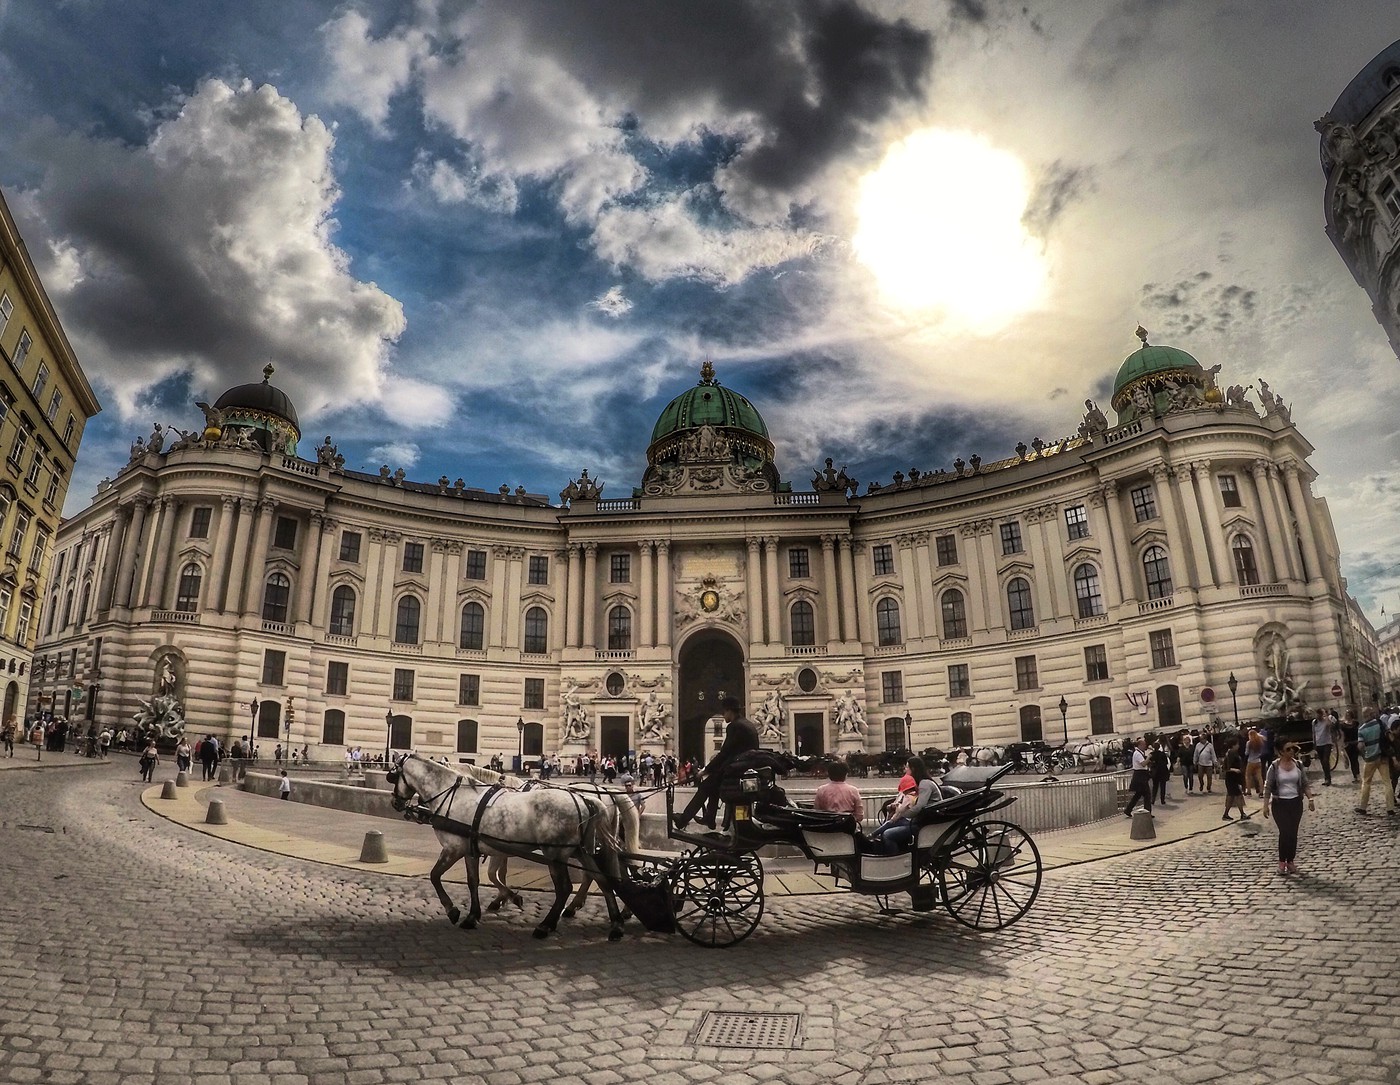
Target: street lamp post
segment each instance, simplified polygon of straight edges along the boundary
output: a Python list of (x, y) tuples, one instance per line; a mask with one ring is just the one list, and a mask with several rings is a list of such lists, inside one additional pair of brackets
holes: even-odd
[(248, 758), (251, 758), (253, 747), (253, 739), (256, 732), (256, 721), (259, 709), (259, 703), (256, 697), (251, 698), (248, 706), (250, 714), (250, 722), (249, 731), (245, 753)]
[(1236, 694), (1238, 683), (1235, 675), (1231, 672), (1227, 680), (1227, 685), (1231, 694), (1232, 700), (1232, 711), (1235, 729), (1238, 733), (1239, 723)]
[(912, 753), (912, 718), (910, 712), (906, 711), (904, 718), (905, 732), (906, 738), (905, 749)]
[(386, 712), (386, 740), (384, 760), (386, 767), (390, 762), (391, 748), (391, 738), (394, 712), (391, 706)]
[(525, 724), (522, 717), (518, 717), (517, 723), (518, 739), (518, 747), (517, 770), (523, 772), (524, 768), (523, 751), (523, 733), (525, 728)]
[(1067, 720), (1067, 714), (1068, 704), (1066, 698), (1062, 695), (1059, 701), (1058, 705), (1062, 718), (1062, 727), (1064, 738), (1064, 742), (1067, 746), (1068, 741)]

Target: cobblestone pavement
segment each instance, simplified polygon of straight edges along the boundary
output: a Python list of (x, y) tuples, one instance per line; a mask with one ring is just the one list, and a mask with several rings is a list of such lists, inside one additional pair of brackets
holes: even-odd
[[(942, 914), (879, 916), (866, 898), (840, 897), (775, 899), (755, 936), (727, 951), (701, 951), (680, 939), (636, 933), (608, 944), (598, 902), (547, 942), (529, 938), (541, 901), (466, 933), (449, 926), (427, 884), (260, 853), (165, 822), (137, 803), (138, 782), (109, 766), (76, 771), (5, 772), (0, 794), (0, 991), (0, 1083), (194, 1083), (564, 1082), (891, 1083), (936, 1079), (987, 1085), (1037, 1081), (1400, 1085), (1400, 957), (1391, 922), (1400, 899), (1400, 825), (1352, 814), (1353, 790), (1324, 790), (1319, 817), (1306, 821), (1297, 878), (1277, 877), (1269, 829), (1251, 840), (1228, 832), (1050, 874), (1035, 909), (1015, 927), (991, 936), (963, 931)], [(801, 1013), (798, 1047), (779, 1052), (697, 1046), (695, 1030), (708, 1010)]]

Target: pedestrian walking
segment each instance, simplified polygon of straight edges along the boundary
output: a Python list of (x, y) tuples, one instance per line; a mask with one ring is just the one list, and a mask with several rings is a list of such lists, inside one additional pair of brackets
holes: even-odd
[(1199, 737), (1193, 752), (1193, 763), (1197, 778), (1198, 792), (1213, 793), (1213, 780), (1218, 760), (1212, 736), (1206, 732)]
[(1324, 778), (1323, 786), (1332, 787), (1331, 772), (1331, 763), (1334, 750), (1332, 743), (1332, 722), (1325, 710), (1319, 709), (1312, 724), (1314, 751), (1322, 769)]
[(1297, 761), (1298, 747), (1296, 743), (1288, 743), (1283, 748), (1282, 755), (1270, 765), (1265, 782), (1264, 817), (1267, 821), (1272, 815), (1279, 832), (1278, 852), (1280, 876), (1296, 873), (1295, 863), (1299, 828), (1303, 814), (1303, 805), (1305, 798), (1309, 812), (1315, 809), (1313, 796), (1303, 766)]
[(1248, 730), (1245, 746), (1245, 773), (1244, 784), (1246, 793), (1252, 790), (1261, 798), (1263, 794), (1263, 768), (1264, 738), (1255, 727)]
[(104, 760), (108, 759), (109, 752), (112, 740), (112, 733), (109, 728), (104, 727), (99, 736), (99, 747), (101, 758)]
[(10, 758), (14, 757), (14, 743), (17, 727), (15, 719), (10, 716), (0, 727), (0, 742), (3, 746), (6, 756)]
[(1149, 755), (1152, 795), (1154, 801), (1166, 805), (1168, 801), (1168, 785), (1171, 775), (1171, 756), (1165, 738), (1159, 738), (1153, 746)]
[(1379, 775), (1385, 794), (1387, 816), (1396, 817), (1396, 799), (1390, 769), (1390, 759), (1391, 753), (1389, 735), (1375, 705), (1366, 705), (1365, 710), (1366, 721), (1358, 728), (1358, 742), (1363, 763), (1361, 790), (1355, 812), (1367, 815), (1372, 781)]
[(1355, 714), (1352, 710), (1347, 710), (1345, 717), (1341, 724), (1343, 748), (1349, 764), (1354, 784), (1359, 782), (1361, 771), (1361, 762), (1358, 743), (1358, 735), (1359, 727)]
[(192, 747), (186, 738), (182, 737), (175, 750), (178, 771), (188, 771), (192, 763)]
[(291, 782), (285, 769), (282, 769), (279, 787), (279, 795), (282, 800), (289, 800), (291, 795)]
[(1175, 754), (1178, 768), (1181, 774), (1184, 791), (1188, 794), (1192, 793), (1194, 784), (1194, 745), (1191, 735), (1184, 730), (1177, 738)]
[(1223, 764), (1223, 776), (1226, 794), (1226, 802), (1222, 820), (1233, 821), (1230, 813), (1231, 809), (1237, 806), (1240, 812), (1240, 820), (1248, 820), (1251, 816), (1245, 809), (1245, 762), (1237, 746), (1232, 746), (1226, 754)]
[(1134, 808), (1140, 800), (1150, 815), (1152, 807), (1152, 801), (1147, 744), (1146, 737), (1138, 738), (1131, 755), (1131, 767), (1132, 773), (1129, 786), (1131, 796), (1124, 812), (1126, 816), (1131, 817)]
[(156, 767), (159, 763), (159, 758), (154, 739), (150, 739), (141, 755), (139, 763), (142, 779), (146, 782), (153, 782), (153, 775)]
[(46, 738), (45, 728), (41, 722), (36, 721), (29, 733), (29, 738), (36, 751), (36, 760), (42, 761), (42, 754)]

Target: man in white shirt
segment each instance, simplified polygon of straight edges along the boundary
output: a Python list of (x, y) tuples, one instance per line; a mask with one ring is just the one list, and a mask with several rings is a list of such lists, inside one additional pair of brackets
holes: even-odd
[(1152, 803), (1147, 739), (1141, 736), (1137, 741), (1133, 750), (1131, 764), (1132, 774), (1130, 782), (1131, 797), (1125, 810), (1125, 816), (1131, 817), (1135, 806), (1141, 799), (1147, 812), (1151, 813)]

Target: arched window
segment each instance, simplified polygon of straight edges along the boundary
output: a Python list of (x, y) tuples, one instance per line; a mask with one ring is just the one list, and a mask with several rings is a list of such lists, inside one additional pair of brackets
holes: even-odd
[(257, 737), (277, 739), (280, 733), (281, 713), (281, 703), (276, 700), (269, 699), (261, 701), (257, 718)]
[(460, 754), (473, 754), (477, 752), (478, 740), (478, 721), (465, 719), (458, 721), (457, 729), (456, 752)]
[(1086, 618), (1102, 615), (1104, 611), (1097, 569), (1091, 564), (1086, 563), (1078, 566), (1074, 571), (1073, 578), (1079, 618)]
[(1025, 705), (1019, 710), (1020, 722), (1021, 742), (1041, 742), (1043, 738), (1041, 711), (1038, 705)]
[(545, 654), (548, 650), (548, 614), (542, 607), (532, 607), (526, 612), (524, 624), (524, 640), (523, 649), (526, 654)]
[(330, 709), (325, 711), (323, 718), (322, 745), (344, 745), (345, 712), (341, 709)]
[(262, 616), (264, 620), (280, 623), (285, 623), (287, 619), (290, 590), (290, 579), (282, 573), (274, 573), (268, 578), (265, 587)]
[(91, 593), (92, 587), (91, 582), (86, 582), (83, 587), (80, 598), (78, 621), (79, 625), (84, 624), (87, 620), (90, 611)]
[(896, 600), (888, 598), (877, 601), (876, 610), (878, 646), (900, 645), (902, 641), (899, 606)]
[(607, 645), (609, 650), (628, 650), (632, 648), (631, 627), (631, 613), (625, 606), (618, 605), (609, 610)]
[(790, 628), (791, 636), (790, 643), (795, 646), (809, 646), (815, 644), (815, 626), (814, 611), (811, 603), (804, 600), (798, 600), (793, 605), (790, 612)]
[(1237, 534), (1233, 540), (1232, 549), (1237, 576), (1237, 580), (1240, 585), (1251, 585), (1259, 583), (1258, 569), (1252, 544), (1249, 538), (1243, 534)]
[(1012, 630), (1030, 629), (1036, 626), (1029, 582), (1025, 578), (1016, 577), (1008, 582), (1006, 590), (1010, 619), (1010, 626)]
[(410, 750), (412, 746), (412, 716), (397, 714), (390, 719), (389, 737), (391, 750)]
[(43, 619), (44, 637), (52, 636), (58, 610), (58, 600), (56, 595), (50, 597), (43, 607)]
[(1143, 552), (1142, 560), (1148, 599), (1158, 599), (1170, 597), (1173, 592), (1172, 580), (1167, 552), (1161, 546), (1153, 545)]
[(396, 611), (394, 642), (401, 644), (418, 644), (420, 634), (421, 602), (414, 595), (405, 595), (399, 600)]
[(1156, 692), (1159, 726), (1165, 730), (1178, 730), (1182, 725), (1182, 711), (1179, 688), (1175, 685), (1164, 685), (1157, 688)]
[(1090, 699), (1089, 706), (1091, 733), (1095, 735), (1104, 734), (1112, 734), (1114, 730), (1114, 724), (1111, 698), (1107, 696), (1098, 696)]
[(949, 639), (967, 637), (966, 607), (963, 593), (957, 589), (949, 589), (941, 595), (941, 608), (944, 638)]
[(74, 599), (74, 592), (70, 589), (65, 596), (62, 621), (60, 628), (66, 628), (71, 624), (72, 618)]
[(951, 720), (951, 745), (955, 748), (971, 747), (974, 743), (974, 737), (972, 717), (971, 713), (965, 712), (953, 713)]
[(461, 649), (480, 650), (484, 649), (484, 620), (485, 612), (483, 606), (475, 602), (469, 602), (462, 608), (459, 645)]
[(353, 636), (355, 632), (356, 596), (354, 589), (347, 585), (341, 585), (334, 590), (332, 597), (328, 633), (339, 636)]
[(194, 612), (198, 610), (202, 583), (202, 571), (199, 565), (192, 562), (182, 568), (178, 582), (175, 609), (179, 612)]
[(887, 717), (884, 722), (884, 748), (886, 752), (903, 750), (907, 748), (906, 743), (906, 725), (903, 717)]

